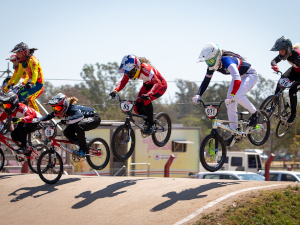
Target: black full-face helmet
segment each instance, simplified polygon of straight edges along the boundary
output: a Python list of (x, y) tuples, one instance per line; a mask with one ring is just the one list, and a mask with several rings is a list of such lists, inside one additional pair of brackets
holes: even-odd
[(2, 102), (4, 110), (7, 115), (9, 115), (15, 111), (18, 106), (19, 102), (18, 96), (14, 93), (13, 92), (9, 92), (3, 96), (0, 97), (0, 101)]
[(281, 38), (277, 39), (274, 45), (270, 51), (278, 51), (285, 50), (286, 52), (284, 56), (280, 55), (280, 56), (282, 60), (286, 60), (289, 56), (292, 50), (292, 42), (286, 37), (282, 36)]

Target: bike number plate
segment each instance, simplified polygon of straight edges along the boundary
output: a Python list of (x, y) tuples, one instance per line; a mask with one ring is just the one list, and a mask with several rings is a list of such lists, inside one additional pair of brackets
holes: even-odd
[(53, 127), (47, 127), (44, 131), (46, 137), (50, 137), (53, 136), (54, 132), (54, 131)]
[(279, 81), (280, 86), (282, 87), (289, 88), (294, 82), (291, 81), (287, 78), (281, 78)]
[(205, 108), (206, 115), (211, 118), (212, 117), (216, 116), (217, 115), (217, 111), (218, 111), (216, 107), (214, 106), (209, 106)]
[(122, 101), (121, 106), (122, 111), (127, 112), (132, 110), (133, 106), (134, 105), (130, 102), (123, 102)]

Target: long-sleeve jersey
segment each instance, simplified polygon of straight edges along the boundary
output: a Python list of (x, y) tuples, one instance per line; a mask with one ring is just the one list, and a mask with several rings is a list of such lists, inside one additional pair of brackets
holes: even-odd
[[(221, 59), (222, 65), (221, 67), (217, 69), (217, 71), (225, 75), (231, 75), (233, 80), (234, 80), (234, 85), (231, 94), (235, 95), (239, 88), (241, 83), (241, 76), (246, 74), (250, 72), (251, 64), (248, 63), (238, 58), (231, 56), (223, 56)], [(209, 84), (214, 73), (214, 70), (210, 70), (208, 66), (207, 72), (203, 81), (198, 91), (197, 95), (198, 95), (202, 96)]]
[[(66, 113), (65, 112), (65, 117), (67, 117), (69, 121), (69, 124), (72, 124), (80, 121), (85, 118), (92, 117), (97, 113), (95, 109), (89, 107), (77, 105), (72, 105), (74, 104), (70, 105)], [(55, 117), (55, 113), (53, 110), (53, 112), (40, 118), (40, 121), (46, 121), (54, 118)]]
[[(18, 68), (19, 67), (15, 68), (13, 75), (9, 81), (7, 83), (6, 87), (4, 89), (6, 92), (8, 89), (7, 87), (14, 82), (15, 79), (17, 75)], [(23, 85), (27, 84), (29, 77), (26, 73), (24, 70), (22, 77), (20, 77), (24, 79), (22, 82), (22, 84), (25, 84)]]
[[(147, 94), (150, 95), (155, 95), (163, 86), (167, 86), (167, 83), (158, 70), (150, 64), (142, 63), (141, 66), (140, 75), (139, 73), (138, 79), (143, 80), (144, 84), (149, 85), (153, 85), (151, 89), (149, 90)], [(124, 75), (121, 81), (120, 81), (115, 89), (115, 91), (119, 92), (120, 91), (125, 87), (129, 80), (129, 78), (125, 73)]]
[(21, 63), (19, 63), (17, 74), (15, 79), (13, 82), (13, 84), (17, 84), (25, 71), (28, 74), (29, 78), (28, 82), (30, 82), (33, 84), (35, 84), (37, 82), (43, 84), (44, 81), (43, 76), (43, 72), (38, 60), (37, 59), (35, 56), (31, 55), (27, 60)]
[[(26, 123), (30, 123), (32, 122), (34, 118), (40, 118), (41, 116), (40, 114), (33, 109), (29, 107), (22, 103), (19, 103), (18, 106), (14, 112), (9, 115), (12, 117), (17, 117), (22, 119), (21, 123), (22, 122)], [(8, 115), (7, 115), (4, 110), (0, 115), (0, 121), (1, 121), (7, 118)]]
[[(298, 73), (300, 73), (300, 49), (292, 49), (292, 55), (287, 58), (287, 60), (292, 66), (294, 71)], [(272, 60), (271, 63), (272, 66), (277, 65), (277, 63), (281, 61), (281, 57), (280, 54)]]

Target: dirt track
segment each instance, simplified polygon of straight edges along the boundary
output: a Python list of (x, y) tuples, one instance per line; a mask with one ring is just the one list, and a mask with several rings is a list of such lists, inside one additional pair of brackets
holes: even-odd
[[(228, 198), (220, 198), (231, 193), (246, 189), (274, 185), (270, 187), (264, 187), (263, 189), (272, 189), (283, 188), (292, 183), (286, 182), (262, 182), (206, 180), (182, 178), (158, 178), (126, 177), (103, 177), (63, 176), (61, 180), (54, 185), (45, 185), (37, 175), (29, 175), (0, 173), (0, 212), (1, 224), (97, 224), (182, 224), (189, 224), (194, 222), (205, 212), (209, 212), (228, 203), (246, 193), (251, 191), (242, 192)], [(213, 206), (214, 200), (217, 204)]]

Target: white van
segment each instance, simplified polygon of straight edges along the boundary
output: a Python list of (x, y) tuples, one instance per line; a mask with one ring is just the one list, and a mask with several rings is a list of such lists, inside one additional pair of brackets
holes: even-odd
[[(259, 153), (253, 152), (243, 152), (227, 151), (227, 156), (224, 164), (220, 170), (233, 171), (241, 171), (252, 172), (256, 173), (260, 170), (262, 169), (262, 161)], [(200, 162), (199, 167), (199, 172), (206, 172), (206, 171), (202, 166)]]
[(260, 154), (262, 160), (266, 161), (269, 157), (268, 158), (268, 154), (267, 156), (263, 151), (263, 149), (246, 149), (243, 151), (248, 152), (255, 152)]

